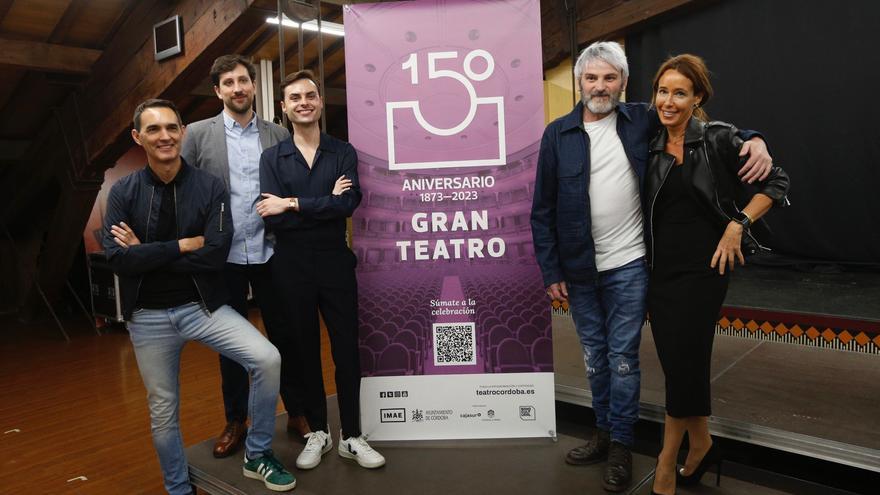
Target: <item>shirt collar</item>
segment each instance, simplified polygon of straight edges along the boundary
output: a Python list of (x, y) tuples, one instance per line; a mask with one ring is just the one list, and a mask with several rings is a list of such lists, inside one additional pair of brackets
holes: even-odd
[[(175, 176), (167, 185), (179, 184), (183, 181), (188, 174), (188, 166), (184, 159), (181, 156), (181, 167), (178, 172)], [(145, 167), (149, 177), (155, 184), (160, 185), (166, 185), (155, 173), (149, 165)]]
[[(293, 142), (293, 137), (291, 134), (291, 137), (282, 141), (279, 146), (279, 155), (284, 156), (292, 155), (298, 153), (298, 150)], [(329, 136), (325, 132), (320, 132), (320, 139), (318, 149), (322, 152), (335, 152), (336, 149)]]
[[(237, 123), (238, 122), (234, 119), (224, 110), (222, 113), (224, 121), (224, 124), (227, 129), (232, 130)], [(251, 125), (256, 125), (256, 121), (257, 117), (256, 112), (252, 112), (252, 117), (245, 129)]]

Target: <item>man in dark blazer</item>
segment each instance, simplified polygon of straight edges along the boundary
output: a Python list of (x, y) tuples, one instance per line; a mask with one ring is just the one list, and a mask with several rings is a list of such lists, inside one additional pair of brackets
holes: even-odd
[[(230, 193), (230, 207), (235, 231), (224, 273), (230, 296), (230, 306), (247, 318), (247, 298), (249, 284), (260, 309), (268, 337), (281, 353), (282, 361), (280, 394), (289, 415), (288, 428), (303, 435), (310, 431), (304, 417), (296, 382), (301, 375), (294, 369), (299, 361), (289, 327), (286, 323), (282, 304), (272, 282), (270, 267), (273, 254), (273, 239), (266, 238), (262, 218), (254, 211), (255, 204), (260, 198), (259, 161), (263, 150), (290, 138), (289, 132), (282, 127), (260, 118), (253, 110), (256, 70), (250, 59), (239, 55), (225, 55), (216, 59), (210, 73), (216, 95), (223, 103), (223, 111), (214, 117), (190, 124), (180, 153), (187, 162), (222, 179)], [(231, 455), (240, 447), (247, 430), (246, 425), (249, 397), (248, 375), (240, 365), (221, 355), (220, 364), (225, 412), (227, 424), (214, 446), (213, 455), (218, 458)]]

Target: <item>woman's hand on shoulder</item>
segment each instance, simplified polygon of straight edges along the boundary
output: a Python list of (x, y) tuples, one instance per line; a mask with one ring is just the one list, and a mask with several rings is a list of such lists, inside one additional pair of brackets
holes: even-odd
[(741, 241), (743, 230), (743, 226), (737, 222), (731, 221), (728, 225), (718, 244), (715, 252), (711, 260), (710, 268), (715, 269), (717, 265), (719, 275), (724, 275), (726, 265), (732, 272), (737, 259), (741, 265), (744, 265), (744, 257), (741, 250)]

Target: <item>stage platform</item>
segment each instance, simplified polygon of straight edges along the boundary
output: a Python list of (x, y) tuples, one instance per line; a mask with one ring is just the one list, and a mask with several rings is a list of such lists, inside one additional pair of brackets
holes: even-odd
[[(603, 465), (569, 466), (562, 459), (567, 450), (583, 443), (591, 431), (582, 424), (560, 420), (558, 441), (547, 439), (526, 439), (462, 441), (376, 442), (372, 443), (387, 459), (387, 466), (374, 470), (363, 469), (352, 461), (340, 458), (334, 450), (326, 454), (318, 467), (308, 471), (294, 470), (298, 484), (292, 493), (303, 495), (321, 494), (379, 495), (398, 494), (445, 495), (452, 493), (460, 495), (525, 495), (602, 494)], [(242, 459), (240, 455), (217, 460), (211, 455), (212, 440), (187, 448), (191, 479), (201, 492), (216, 495), (267, 495), (275, 493), (267, 489), (258, 481), (244, 478), (241, 473)], [(787, 493), (808, 493), (797, 489), (782, 491), (724, 476), (720, 487), (706, 486), (677, 490), (679, 494), (773, 495)], [(286, 415), (280, 415), (276, 422), (276, 432), (273, 450), (288, 467), (295, 466), (295, 459), (303, 445), (286, 433)], [(631, 488), (623, 493), (643, 495), (650, 494), (655, 458), (634, 453), (634, 476)], [(337, 440), (338, 425), (335, 398), (329, 401), (331, 424), (335, 444)], [(705, 480), (714, 480), (714, 473), (708, 473)]]
[[(716, 333), (712, 367), (713, 416), (710, 424), (714, 434), (740, 441), (880, 473), (880, 416), (875, 403), (880, 394), (880, 273), (817, 273), (748, 265), (736, 269)], [(589, 406), (590, 398), (581, 351), (571, 319), (562, 311), (556, 311), (553, 319), (554, 359), (558, 400)], [(640, 356), (642, 373), (641, 414), (644, 419), (662, 423), (664, 398), (663, 377), (648, 324), (643, 330)]]
[[(737, 267), (718, 327), (712, 364), (713, 412), (709, 428), (720, 438), (747, 446), (785, 464), (798, 463), (813, 471), (828, 471), (827, 460), (863, 480), (880, 474), (880, 420), (875, 403), (880, 394), (880, 281), (880, 273), (819, 273), (757, 266)], [(375, 471), (366, 470), (330, 451), (315, 471), (296, 471), (298, 483), (295, 493), (368, 495), (394, 493), (447, 494), (509, 494), (604, 493), (601, 487), (602, 466), (572, 467), (562, 461), (565, 452), (589, 436), (587, 413), (575, 412), (576, 419), (559, 417), (558, 440), (511, 440), (375, 443), (389, 461), (387, 466)], [(640, 415), (654, 430), (638, 435), (650, 445), (637, 445), (631, 494), (649, 495), (664, 408), (663, 377), (648, 325), (643, 329), (641, 349), (642, 382)], [(744, 460), (744, 465), (726, 461), (721, 488), (705, 485), (690, 489), (680, 487), (677, 493), (750, 494), (841, 494), (846, 492), (761, 470)], [(557, 401), (583, 406), (591, 405), (580, 345), (565, 308), (557, 308), (553, 317), (554, 361)], [(218, 460), (211, 456), (211, 440), (187, 449), (193, 482), (209, 494), (269, 494), (260, 483), (241, 477), (241, 457)], [(289, 467), (302, 447), (284, 432), (285, 416), (278, 416), (274, 449)], [(338, 431), (335, 400), (330, 402), (335, 442)], [(872, 493), (859, 488), (848, 488), (859, 493)], [(868, 486), (857, 482), (845, 486)]]

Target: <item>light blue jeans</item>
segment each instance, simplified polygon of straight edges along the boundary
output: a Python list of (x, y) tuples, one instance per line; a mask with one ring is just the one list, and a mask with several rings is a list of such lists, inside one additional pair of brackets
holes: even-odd
[(634, 440), (633, 435), (634, 426), (638, 419), (640, 390), (639, 350), (642, 326), (646, 315), (646, 298), (648, 282), (648, 271), (645, 259), (641, 258), (616, 269), (599, 272), (596, 280), (589, 283), (568, 283), (569, 303), (576, 329), (583, 348), (586, 371), (592, 394), (592, 402), (598, 428), (610, 431), (612, 440), (631, 446)]
[(140, 309), (133, 314), (127, 326), (136, 356), (139, 370), (148, 395), (152, 437), (163, 474), (165, 487), (170, 495), (191, 494), (187, 465), (179, 424), (179, 385), (180, 355), (185, 344), (191, 340), (200, 342), (236, 361), (249, 372), (252, 382), (249, 398), (249, 412), (251, 424), (245, 444), (248, 458), (257, 457), (271, 448), (278, 392), (281, 359), (278, 351), (262, 334), (228, 305), (221, 306), (209, 316), (198, 303), (190, 303), (168, 309)]

